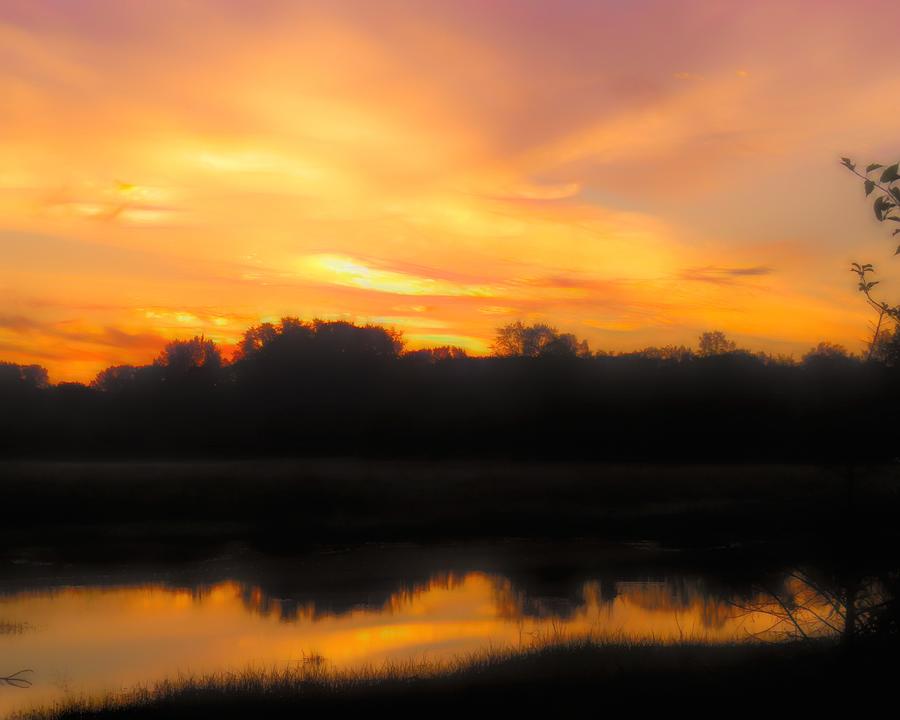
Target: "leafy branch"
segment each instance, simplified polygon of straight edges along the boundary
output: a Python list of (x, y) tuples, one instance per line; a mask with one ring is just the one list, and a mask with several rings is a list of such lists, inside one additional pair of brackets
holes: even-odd
[[(879, 222), (890, 221), (900, 223), (900, 217), (895, 212), (900, 204), (900, 187), (894, 184), (900, 179), (900, 163), (896, 163), (884, 169), (877, 181), (868, 176), (872, 173), (883, 168), (882, 164), (874, 163), (867, 166), (864, 173), (859, 172), (855, 163), (847, 157), (842, 158), (842, 164), (864, 181), (864, 189), (867, 197), (877, 190), (876, 197), (873, 204), (873, 210)], [(900, 228), (893, 229), (892, 236), (900, 235)], [(900, 245), (894, 254), (900, 254)]]
[(870, 264), (861, 265), (854, 262), (851, 267), (851, 271), (857, 274), (859, 279), (858, 290), (864, 294), (867, 303), (877, 314), (877, 320), (874, 325), (872, 338), (867, 355), (867, 359), (871, 358), (878, 341), (886, 317), (891, 319), (896, 323), (900, 322), (900, 307), (890, 305), (886, 302), (877, 300), (872, 296), (871, 291), (881, 281), (870, 281), (867, 274), (874, 271), (874, 267)]
[[(900, 223), (898, 212), (900, 205), (900, 185), (896, 184), (900, 177), (900, 162), (886, 167), (878, 163), (872, 163), (866, 166), (864, 172), (859, 171), (856, 164), (849, 158), (843, 157), (841, 163), (855, 175), (863, 180), (865, 195), (869, 198), (874, 192), (873, 211), (879, 223), (887, 221)], [(873, 335), (866, 358), (871, 358), (880, 336), (885, 319), (889, 318), (896, 323), (900, 323), (900, 306), (891, 306), (886, 302), (873, 297), (872, 290), (880, 281), (870, 279), (868, 274), (876, 272), (872, 264), (861, 264), (853, 262), (850, 270), (857, 275), (859, 280), (858, 289), (865, 297), (867, 302), (877, 314), (877, 320), (873, 329)], [(895, 228), (892, 232), (892, 238), (900, 233), (900, 228)], [(899, 244), (893, 255), (900, 254)], [(879, 176), (878, 170), (882, 171)]]

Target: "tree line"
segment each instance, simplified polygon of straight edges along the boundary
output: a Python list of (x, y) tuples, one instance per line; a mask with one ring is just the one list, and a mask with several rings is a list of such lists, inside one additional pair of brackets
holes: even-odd
[[(329, 366), (392, 361), (407, 364), (471, 360), (469, 354), (461, 347), (447, 346), (405, 351), (402, 334), (391, 328), (371, 324), (359, 325), (344, 321), (303, 321), (294, 317), (284, 317), (277, 323), (267, 322), (247, 329), (231, 358), (226, 358), (213, 340), (202, 336), (169, 342), (153, 362), (145, 366), (122, 365), (108, 367), (97, 374), (87, 387), (102, 392), (122, 392), (141, 385), (191, 383), (223, 383), (246, 382), (263, 372), (284, 376), (302, 368), (324, 363)], [(683, 345), (651, 346), (628, 352), (591, 351), (587, 341), (543, 323), (527, 324), (518, 321), (498, 328), (492, 347), (492, 358), (579, 359), (617, 359), (621, 362), (657, 361), (667, 363), (681, 363), (718, 356), (738, 357), (765, 365), (807, 366), (825, 363), (852, 364), (870, 360), (888, 366), (900, 363), (900, 333), (884, 328), (863, 354), (853, 355), (841, 345), (825, 341), (819, 343), (796, 361), (793, 356), (755, 352), (740, 348), (721, 331), (708, 331), (700, 334), (696, 349)], [(51, 386), (48, 371), (38, 364), (23, 365), (0, 361), (0, 387), (8, 391), (17, 386), (44, 390)], [(71, 389), (80, 383), (61, 383)]]
[(741, 350), (721, 332), (703, 333), (696, 348), (669, 346), (617, 354), (591, 351), (586, 342), (547, 325), (514, 323), (498, 329), (490, 357), (471, 357), (458, 347), (405, 351), (401, 334), (381, 326), (286, 318), (247, 329), (233, 357), (226, 360), (215, 343), (201, 336), (169, 343), (151, 365), (107, 367), (88, 385), (69, 383), (50, 384), (45, 370), (37, 366), (0, 364), (0, 446), (6, 455), (168, 456), (173, 455), (447, 455), (646, 459), (830, 458), (858, 452), (860, 445), (877, 457), (894, 457), (900, 373), (896, 373), (898, 338), (884, 331), (870, 359), (852, 355), (838, 345), (823, 342), (797, 362), (790, 358)]

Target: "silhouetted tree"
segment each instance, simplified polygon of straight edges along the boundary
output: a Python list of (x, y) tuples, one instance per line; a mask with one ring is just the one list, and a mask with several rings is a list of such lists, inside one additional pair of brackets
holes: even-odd
[(104, 392), (119, 392), (134, 385), (139, 369), (139, 368), (129, 365), (120, 365), (118, 366), (112, 366), (99, 372), (90, 385), (94, 389)]
[(736, 344), (728, 339), (722, 331), (710, 331), (700, 334), (698, 353), (701, 357), (708, 357), (736, 352)]
[(574, 334), (568, 333), (564, 333), (559, 335), (544, 347), (541, 353), (541, 357), (579, 357), (586, 358), (591, 356), (591, 352), (588, 344), (586, 340), (579, 340)]
[(317, 351), (338, 357), (342, 356), (357, 359), (392, 359), (398, 357), (403, 347), (402, 335), (394, 330), (375, 325), (358, 326), (347, 321), (328, 321), (314, 320), (313, 326)]
[(240, 359), (250, 357), (275, 341), (280, 333), (280, 329), (271, 323), (264, 323), (258, 326), (253, 326), (249, 328), (244, 332), (243, 337), (238, 347), (238, 351), (235, 359)]
[(49, 381), (47, 370), (41, 366), (37, 365), (22, 365), (5, 362), (0, 362), (0, 386), (6, 386), (8, 387), (19, 386), (37, 389), (42, 389), (48, 387)]
[(496, 356), (503, 357), (586, 357), (590, 355), (590, 350), (586, 341), (579, 341), (574, 334), (560, 334), (556, 328), (539, 323), (528, 326), (519, 321), (497, 329), (492, 348)]
[(430, 348), (408, 351), (403, 354), (403, 358), (411, 361), (422, 362), (430, 364), (455, 360), (460, 360), (468, 358), (468, 354), (463, 348), (455, 346), (442, 346), (434, 348)]
[(776, 354), (760, 353), (757, 355), (761, 361), (768, 366), (786, 368), (795, 366), (796, 362), (793, 356), (780, 353)]
[(826, 362), (830, 363), (851, 361), (851, 357), (847, 350), (841, 345), (826, 341), (817, 343), (816, 347), (807, 352), (802, 359), (803, 363), (808, 364), (818, 362)]
[(213, 367), (221, 367), (222, 361), (220, 353), (214, 342), (201, 336), (197, 336), (188, 340), (176, 340), (167, 344), (154, 363), (159, 366), (164, 367), (176, 373), (185, 373), (194, 368)]
[(359, 326), (345, 321), (330, 321), (314, 320), (311, 324), (292, 317), (284, 317), (278, 324), (266, 323), (249, 328), (244, 334), (235, 358), (235, 362), (256, 361), (269, 366), (278, 365), (297, 368), (297, 363), (309, 360), (315, 356), (337, 359), (385, 359), (398, 357), (403, 347), (403, 338), (397, 331), (374, 325)]
[(213, 383), (218, 380), (223, 363), (219, 349), (213, 341), (201, 336), (196, 336), (188, 340), (177, 340), (169, 342), (155, 361), (154, 366), (162, 369), (162, 381), (167, 383), (202, 380)]
[(695, 358), (695, 354), (692, 349), (685, 346), (678, 346), (670, 345), (659, 347), (651, 346), (630, 354), (635, 357), (666, 362), (674, 362), (678, 363), (687, 362)]

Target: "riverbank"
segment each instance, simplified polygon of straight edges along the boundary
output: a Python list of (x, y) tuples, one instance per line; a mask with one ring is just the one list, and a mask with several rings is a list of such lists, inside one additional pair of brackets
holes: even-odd
[(30, 720), (110, 720), (122, 718), (280, 718), (306, 713), (381, 712), (450, 716), (460, 712), (551, 714), (570, 712), (640, 711), (685, 708), (700, 716), (744, 711), (748, 708), (822, 708), (850, 700), (861, 712), (892, 694), (894, 651), (882, 647), (849, 653), (833, 643), (741, 644), (714, 647), (694, 644), (662, 645), (578, 641), (531, 648), (524, 651), (489, 651), (441, 665), (418, 660), (349, 672), (333, 672), (322, 659), (312, 657), (294, 667), (281, 670), (247, 671), (201, 677), (179, 677), (156, 685), (97, 698), (76, 700), (21, 716)]

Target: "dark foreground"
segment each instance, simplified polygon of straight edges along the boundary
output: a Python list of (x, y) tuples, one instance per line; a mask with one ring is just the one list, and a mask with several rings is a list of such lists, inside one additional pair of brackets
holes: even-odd
[(285, 553), (314, 546), (382, 542), (430, 542), (514, 537), (544, 539), (592, 537), (618, 541), (653, 541), (674, 546), (713, 547), (740, 544), (847, 548), (862, 527), (868, 548), (890, 547), (900, 540), (900, 465), (862, 466), (588, 464), (491, 462), (401, 462), (346, 460), (307, 461), (70, 463), (32, 462), (0, 464), (0, 488), (7, 508), (0, 528), (0, 562), (21, 557), (42, 560), (172, 559), (181, 556), (206, 557), (235, 542), (269, 553)]
[(667, 711), (707, 716), (755, 711), (829, 711), (852, 706), (855, 716), (887, 710), (896, 703), (897, 647), (875, 646), (848, 648), (828, 643), (807, 642), (786, 645), (680, 646), (571, 644), (532, 650), (519, 655), (495, 653), (468, 659), (439, 673), (427, 666), (402, 665), (367, 673), (333, 674), (315, 665), (290, 670), (183, 679), (121, 695), (78, 702), (34, 714), (33, 718), (270, 718), (295, 717), (311, 713), (411, 713), (443, 717), (465, 713), (516, 715), (584, 713)]
[[(895, 550), (900, 544), (900, 473), (897, 465), (758, 466), (380, 462), (326, 460), (210, 463), (8, 463), (0, 465), (0, 485), (9, 508), (0, 524), (0, 587), (25, 588), (67, 583), (66, 576), (104, 574), (109, 563), (143, 576), (155, 562), (182, 569), (190, 585), (196, 566), (215, 580), (219, 571), (208, 561), (241, 547), (253, 558), (246, 570), (227, 569), (227, 577), (245, 578), (270, 596), (298, 598), (336, 588), (318, 602), (341, 608), (347, 579), (352, 578), (354, 596), (376, 597), (397, 587), (397, 579), (427, 578), (431, 567), (490, 570), (477, 543), (488, 543), (496, 568), (546, 591), (568, 587), (572, 578), (602, 570), (630, 578), (633, 567), (712, 573), (731, 588), (757, 586), (785, 568), (805, 567), (838, 609), (834, 640), (803, 640), (799, 631), (787, 642), (719, 646), (567, 643), (518, 653), (491, 652), (442, 668), (406, 664), (367, 673), (336, 674), (314, 661), (293, 670), (174, 680), (152, 688), (50, 710), (41, 718), (244, 718), (297, 716), (305, 713), (396, 712), (446, 716), (463, 712), (514, 714), (665, 710), (704, 715), (792, 709), (806, 714), (850, 702), (856, 716), (896, 702), (894, 687), (898, 664), (900, 574)], [(652, 565), (631, 555), (645, 542), (654, 546)], [(441, 560), (441, 542), (463, 543), (450, 560)], [(610, 554), (596, 548), (607, 541), (627, 548)], [(371, 547), (391, 542), (401, 549), (386, 554)], [(301, 556), (302, 572), (284, 569)], [(359, 547), (345, 559), (333, 549)]]

